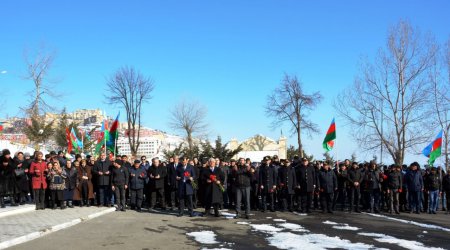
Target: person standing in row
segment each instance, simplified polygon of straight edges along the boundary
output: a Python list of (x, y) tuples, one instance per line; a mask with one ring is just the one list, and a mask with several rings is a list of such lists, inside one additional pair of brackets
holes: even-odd
[(311, 208), (313, 193), (317, 185), (316, 173), (315, 169), (309, 162), (307, 158), (303, 158), (301, 163), (300, 161), (296, 167), (295, 166), (297, 190), (296, 191), (297, 208), (300, 212), (305, 213), (303, 212), (309, 213), (311, 212)]
[(125, 204), (126, 202), (125, 191), (128, 187), (129, 177), (129, 172), (127, 167), (123, 166), (123, 164), (122, 160), (115, 160), (113, 170), (112, 168), (111, 175), (111, 184), (112, 190), (115, 194), (116, 207), (116, 211), (121, 211), (125, 212)]
[(262, 198), (262, 210), (264, 213), (267, 209), (267, 197), (270, 202), (270, 211), (275, 213), (275, 196), (274, 194), (276, 189), (277, 179), (277, 174), (274, 167), (271, 164), (271, 160), (269, 156), (263, 158), (263, 162), (259, 169), (259, 180), (260, 190)]
[(130, 200), (132, 210), (136, 209), (137, 213), (142, 211), (143, 193), (145, 182), (146, 177), (147, 179), (147, 174), (145, 170), (141, 165), (141, 164), (140, 160), (135, 160), (134, 163), (133, 167), (131, 168), (129, 172), (130, 176), (129, 185), (130, 190), (131, 202)]
[(235, 194), (236, 218), (240, 218), (242, 216), (241, 207), (241, 201), (244, 200), (245, 214), (245, 218), (249, 220), (249, 216), (251, 207), (250, 201), (251, 189), (251, 184), (252, 178), (255, 172), (249, 163), (246, 163), (244, 158), (240, 158), (237, 166), (232, 168), (232, 174), (234, 181), (233, 183), (235, 187)]
[(403, 177), (401, 171), (401, 167), (398, 165), (394, 165), (391, 167), (393, 167), (388, 175), (387, 184), (387, 192), (389, 196), (389, 213), (391, 214), (394, 212), (399, 215), (399, 196), (402, 191), (403, 179)]
[(217, 162), (214, 158), (210, 158), (208, 162), (208, 169), (203, 171), (202, 179), (206, 180), (205, 191), (205, 216), (209, 216), (210, 214), (211, 207), (213, 207), (215, 217), (219, 217), (219, 207), (223, 200), (223, 194), (224, 190), (223, 183), (225, 178), (223, 173), (220, 167), (216, 166)]
[(162, 166), (160, 166), (160, 161), (157, 157), (152, 159), (152, 164), (149, 168), (148, 170), (149, 184), (150, 191), (149, 193), (151, 197), (150, 204), (150, 209), (154, 209), (156, 205), (157, 201), (157, 198), (159, 198), (162, 209), (165, 210), (166, 208), (165, 202), (164, 185), (164, 181), (167, 174), (166, 168)]
[(110, 181), (110, 173), (112, 164), (107, 158), (105, 153), (101, 153), (100, 159), (95, 162), (92, 172), (96, 178), (98, 206), (105, 206), (109, 207), (111, 202)]
[(181, 157), (181, 164), (179, 164), (176, 170), (176, 178), (178, 185), (178, 194), (179, 206), (178, 217), (183, 216), (185, 207), (185, 203), (187, 203), (189, 215), (192, 217), (194, 216), (193, 211), (193, 199), (192, 199), (194, 191), (192, 184), (194, 180), (195, 176), (195, 171), (192, 165), (188, 165), (188, 159), (185, 157)]
[(291, 165), (290, 160), (281, 160), (280, 166), (278, 170), (278, 175), (277, 179), (278, 181), (279, 193), (282, 204), (282, 212), (288, 210), (293, 213), (293, 197), (295, 193), (295, 189), (297, 188), (297, 180), (295, 171)]
[(322, 211), (324, 214), (326, 210), (329, 213), (333, 213), (332, 209), (332, 205), (334, 193), (337, 189), (337, 178), (334, 171), (330, 169), (329, 165), (327, 162), (323, 162), (323, 167), (320, 171), (318, 177), (318, 188), (320, 191), (320, 196)]
[(78, 181), (78, 173), (77, 169), (72, 166), (72, 162), (70, 161), (65, 161), (65, 166), (62, 174), (65, 180), (64, 199), (64, 206), (68, 206), (70, 208), (74, 208), (73, 203), (74, 191), (76, 188)]
[(30, 168), (30, 173), (32, 176), (32, 184), (34, 195), (35, 202), (36, 206), (36, 210), (45, 210), (45, 191), (47, 188), (46, 173), (47, 175), (47, 167), (45, 162), (43, 159), (43, 153), (39, 151), (34, 155), (36, 156), (35, 161), (32, 162)]

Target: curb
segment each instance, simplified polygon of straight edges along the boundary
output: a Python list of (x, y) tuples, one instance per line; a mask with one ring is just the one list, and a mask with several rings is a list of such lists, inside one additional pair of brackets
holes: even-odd
[(71, 227), (80, 223), (86, 221), (90, 220), (115, 211), (114, 207), (86, 216), (88, 217), (75, 219), (71, 221), (57, 225), (50, 227), (52, 228), (42, 230), (37, 232), (35, 232), (22, 236), (6, 241), (0, 243), (0, 249), (4, 249), (20, 244), (37, 239), (44, 236), (58, 231), (64, 229)]
[(35, 205), (31, 205), (26, 207), (10, 210), (11, 211), (0, 212), (0, 218), (3, 218), (8, 216), (20, 214), (30, 212), (35, 210)]

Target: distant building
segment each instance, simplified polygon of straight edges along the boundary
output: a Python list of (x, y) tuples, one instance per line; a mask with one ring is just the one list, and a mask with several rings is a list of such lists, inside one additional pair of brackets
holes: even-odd
[(287, 155), (287, 138), (283, 136), (280, 137), (278, 141), (269, 138), (262, 135), (256, 135), (252, 137), (240, 143), (239, 143), (237, 139), (233, 139), (229, 142), (228, 146), (230, 150), (236, 150), (240, 144), (243, 149), (235, 158), (239, 158), (241, 157), (246, 158), (250, 158), (254, 162), (258, 162), (262, 160), (264, 156), (270, 156), (277, 155), (281, 159), (286, 159)]

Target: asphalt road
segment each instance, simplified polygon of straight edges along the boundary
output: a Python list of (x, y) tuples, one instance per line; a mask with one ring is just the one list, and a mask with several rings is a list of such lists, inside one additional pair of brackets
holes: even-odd
[[(304, 215), (289, 213), (266, 213), (256, 212), (250, 220), (208, 217), (180, 217), (170, 214), (127, 211), (112, 213), (80, 224), (75, 226), (11, 248), (12, 249), (62, 249), (66, 250), (77, 249), (137, 249), (141, 250), (160, 249), (323, 249), (327, 248), (348, 249), (450, 249), (450, 215), (441, 214), (435, 215), (424, 214), (420, 215), (403, 214), (399, 216), (386, 215), (401, 220), (394, 220), (384, 217), (377, 217), (367, 214), (353, 214), (338, 212), (332, 215), (316, 212), (309, 215)], [(205, 241), (186, 234), (198, 232), (202, 235), (206, 230), (215, 235), (211, 244)]]

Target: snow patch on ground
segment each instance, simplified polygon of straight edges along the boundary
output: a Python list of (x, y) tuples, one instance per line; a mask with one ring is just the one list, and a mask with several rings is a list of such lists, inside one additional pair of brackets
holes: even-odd
[(338, 249), (359, 250), (366, 250), (373, 249), (375, 246), (362, 243), (353, 243), (347, 240), (336, 237), (331, 237), (321, 234), (311, 234), (299, 235), (291, 233), (275, 233), (270, 237), (268, 239), (270, 245), (276, 247), (280, 249), (299, 250), (312, 250), (333, 249), (340, 248)]
[(254, 230), (266, 233), (273, 233), (282, 231), (283, 229), (275, 227), (271, 225), (267, 224), (258, 224), (256, 225), (252, 224), (251, 226)]
[(346, 225), (333, 226), (332, 228), (338, 230), (356, 231), (360, 230), (361, 229), (357, 227), (353, 227), (346, 224)]
[(295, 215), (302, 216), (307, 216), (307, 214), (306, 213), (302, 213), (294, 212)]
[(399, 222), (407, 224), (410, 224), (424, 228), (430, 229), (434, 229), (443, 231), (450, 232), (450, 229), (448, 228), (443, 227), (435, 225), (422, 223), (417, 222), (413, 221), (395, 218), (383, 215), (378, 214), (364, 213), (366, 214), (374, 217), (383, 218), (390, 220)]
[(416, 241), (412, 241), (408, 240), (400, 239), (387, 235), (383, 234), (371, 233), (358, 233), (358, 235), (360, 235), (374, 238), (377, 241), (383, 243), (393, 244), (410, 250), (421, 250), (425, 249), (430, 250), (443, 250), (445, 249), (424, 246), (424, 244)]
[(357, 231), (361, 229), (357, 227), (355, 227), (349, 226), (348, 224), (344, 223), (338, 223), (330, 221), (326, 221), (322, 224), (333, 225), (332, 229), (340, 230)]
[(238, 225), (250, 225), (250, 223), (246, 222), (237, 222)]
[(266, 217), (266, 219), (272, 219), (272, 217)]
[(282, 219), (275, 219), (272, 221), (277, 222), (286, 222), (286, 220)]
[(202, 244), (216, 244), (220, 243), (216, 241), (216, 235), (214, 232), (210, 231), (202, 231), (198, 232), (195, 232), (187, 233), (187, 235), (195, 238), (195, 242), (196, 241)]
[(221, 212), (221, 215), (225, 217), (227, 219), (234, 219), (236, 215), (237, 214), (234, 214), (226, 212)]
[(289, 223), (285, 223), (277, 225), (280, 226), (286, 229), (296, 232), (308, 232), (310, 231), (301, 226), (297, 224)]

